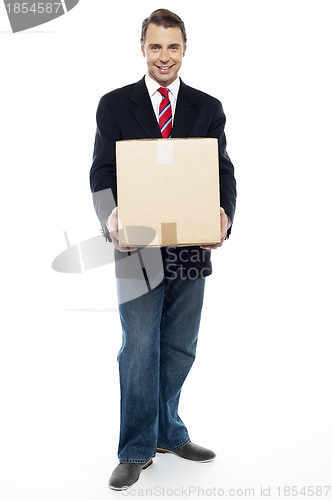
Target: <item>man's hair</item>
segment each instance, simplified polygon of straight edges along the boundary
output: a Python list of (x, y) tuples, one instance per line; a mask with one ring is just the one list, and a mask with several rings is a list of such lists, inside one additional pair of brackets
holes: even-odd
[(179, 27), (181, 30), (184, 43), (185, 44), (187, 43), (187, 39), (185, 27), (184, 23), (180, 17), (174, 13), (166, 9), (157, 9), (148, 17), (144, 20), (142, 24), (141, 37), (141, 44), (144, 45), (145, 41), (147, 28), (150, 24), (154, 24), (158, 26), (163, 26), (164, 28), (175, 27)]

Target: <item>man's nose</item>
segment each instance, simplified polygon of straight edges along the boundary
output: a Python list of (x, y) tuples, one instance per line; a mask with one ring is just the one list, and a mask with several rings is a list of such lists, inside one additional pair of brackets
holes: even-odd
[(169, 54), (167, 50), (161, 50), (160, 55), (160, 61), (164, 63), (168, 62), (169, 60)]

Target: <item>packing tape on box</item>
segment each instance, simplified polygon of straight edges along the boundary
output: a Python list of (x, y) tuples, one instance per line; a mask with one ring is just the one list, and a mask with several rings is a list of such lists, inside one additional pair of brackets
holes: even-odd
[(177, 224), (175, 223), (161, 223), (161, 232), (162, 246), (172, 246), (177, 244)]
[(162, 140), (158, 140), (157, 151), (157, 164), (160, 165), (172, 165), (173, 163), (173, 157), (174, 141), (169, 139), (160, 139)]

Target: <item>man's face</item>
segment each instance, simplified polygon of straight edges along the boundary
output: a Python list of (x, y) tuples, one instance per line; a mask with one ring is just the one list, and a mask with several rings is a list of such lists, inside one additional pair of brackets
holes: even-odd
[(164, 28), (163, 26), (158, 26), (154, 24), (150, 24), (147, 29), (144, 46), (141, 45), (143, 56), (146, 56), (148, 72), (151, 77), (163, 87), (167, 87), (176, 79), (182, 64), (182, 58), (185, 53), (186, 47), (183, 40), (181, 29), (177, 27)]

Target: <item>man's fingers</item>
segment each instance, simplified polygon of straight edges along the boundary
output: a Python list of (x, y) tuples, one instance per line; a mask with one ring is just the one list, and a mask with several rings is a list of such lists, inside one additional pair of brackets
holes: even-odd
[(117, 240), (119, 240), (118, 230), (117, 229), (115, 230), (110, 231), (110, 234), (112, 239), (115, 238)]
[(122, 252), (128, 252), (137, 250), (137, 247), (120, 246), (119, 243), (118, 219), (118, 207), (115, 207), (112, 211), (112, 212), (108, 218), (106, 224), (113, 244), (115, 248)]
[(131, 252), (137, 250), (137, 248), (133, 247), (123, 247), (117, 244), (116, 245), (113, 241), (114, 246), (121, 252)]
[(224, 242), (226, 238), (227, 234), (226, 235), (222, 237), (221, 242), (213, 245), (201, 245), (200, 248), (204, 249), (208, 249), (212, 250), (221, 247)]
[(113, 216), (117, 218), (118, 216), (118, 208), (117, 206), (112, 210), (111, 215), (112, 216)]
[(136, 249), (138, 248), (134, 247), (121, 246), (120, 247), (118, 238), (117, 238), (113, 235), (111, 235), (112, 242), (115, 248), (122, 252), (126, 252), (133, 251), (138, 250)]
[(106, 222), (106, 225), (110, 234), (115, 236), (118, 240), (118, 222), (117, 213), (114, 213), (117, 208), (116, 206), (116, 209), (113, 210), (111, 214), (108, 218)]
[(213, 245), (203, 245), (199, 247), (203, 249), (208, 249), (212, 250), (218, 248), (222, 245), (224, 240), (223, 239), (220, 243)]

